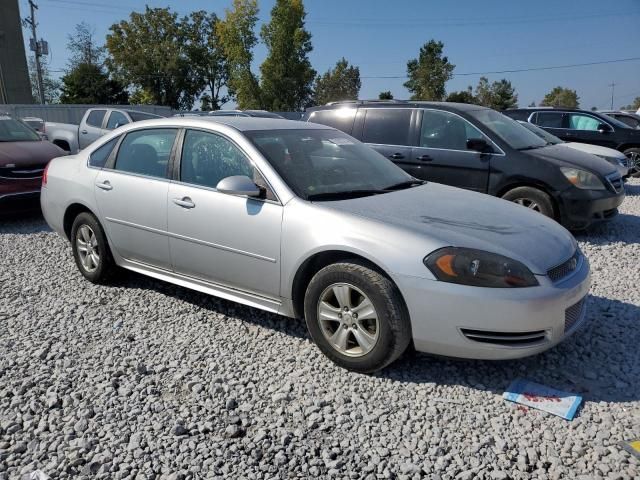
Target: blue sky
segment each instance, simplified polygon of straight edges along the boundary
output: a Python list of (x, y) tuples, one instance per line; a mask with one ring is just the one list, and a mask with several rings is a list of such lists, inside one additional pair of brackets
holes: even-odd
[[(312, 35), (314, 49), (310, 57), (315, 69), (323, 73), (343, 56), (361, 69), (362, 85), (360, 98), (376, 98), (380, 91), (391, 90), (396, 98), (408, 98), (403, 78), (369, 78), (374, 77), (399, 77), (406, 74), (406, 61), (417, 56), (420, 46), (433, 37), (445, 43), (445, 53), (456, 67), (456, 75), (447, 85), (447, 91), (459, 90), (476, 84), (480, 75), (464, 75), (460, 74), (576, 64), (640, 57), (640, 0), (620, 0), (606, 2), (593, 0), (537, 0), (528, 2), (508, 0), (462, 1), (390, 0), (305, 0), (308, 28)], [(62, 71), (67, 63), (66, 36), (73, 32), (75, 24), (85, 21), (94, 27), (98, 39), (103, 40), (111, 24), (126, 18), (132, 10), (143, 10), (146, 3), (153, 7), (168, 6), (182, 14), (201, 9), (223, 14), (231, 0), (72, 0), (36, 0), (38, 4), (38, 34), (50, 42), (50, 69)], [(577, 89), (582, 108), (609, 108), (611, 100), (611, 83), (615, 83), (614, 108), (627, 104), (640, 94), (640, 60), (563, 69), (485, 75), (492, 81), (507, 78), (516, 88), (521, 106), (540, 101), (546, 92), (559, 85)], [(260, 23), (268, 21), (274, 0), (260, 0)], [(256, 51), (256, 70), (267, 52), (261, 45)], [(28, 0), (19, 0), (22, 17), (28, 13)], [(26, 43), (28, 32), (24, 31)]]

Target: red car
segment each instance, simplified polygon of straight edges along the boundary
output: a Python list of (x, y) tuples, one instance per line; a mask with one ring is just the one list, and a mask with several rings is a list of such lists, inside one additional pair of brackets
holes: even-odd
[(38, 208), (42, 177), (44, 169), (50, 160), (66, 154), (63, 150), (49, 142), (41, 139), (37, 132), (22, 122), (6, 115), (0, 115), (0, 213), (7, 213), (34, 208)]

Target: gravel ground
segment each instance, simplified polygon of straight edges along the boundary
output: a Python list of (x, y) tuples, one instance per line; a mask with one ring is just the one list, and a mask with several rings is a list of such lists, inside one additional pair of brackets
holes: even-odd
[[(76, 270), (68, 243), (49, 231), (40, 217), (0, 221), (0, 479), (12, 479), (38, 468), (54, 478), (200, 479), (205, 478), (431, 478), (451, 479), (588, 478), (637, 479), (640, 475), (640, 461), (619, 448), (618, 442), (640, 436), (640, 181), (633, 180), (618, 218), (578, 238), (594, 269), (587, 325), (569, 340), (542, 355), (518, 361), (498, 362), (456, 361), (411, 353), (375, 377), (351, 373), (333, 366), (310, 341), (303, 324), (133, 274), (124, 274), (115, 286), (91, 286)], [(582, 394), (586, 400), (573, 422), (502, 401), (501, 394), (516, 376)]]

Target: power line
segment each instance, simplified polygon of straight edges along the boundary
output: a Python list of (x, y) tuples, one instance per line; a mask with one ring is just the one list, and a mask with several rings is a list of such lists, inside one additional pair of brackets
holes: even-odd
[[(495, 74), (514, 73), (560, 69), (581, 67), (616, 63), (620, 63), (640, 60), (640, 57), (629, 58), (585, 63), (552, 66), (525, 68), (493, 71), (477, 72), (453, 73), (452, 76), (469, 76)], [(374, 76), (363, 76), (360, 78), (369, 79), (401, 79), (408, 78), (406, 74), (402, 75)]]

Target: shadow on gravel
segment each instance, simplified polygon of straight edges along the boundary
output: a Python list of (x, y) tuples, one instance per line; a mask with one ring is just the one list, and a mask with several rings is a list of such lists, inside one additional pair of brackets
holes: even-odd
[(571, 337), (550, 350), (535, 356), (517, 360), (499, 361), (484, 361), (452, 359), (411, 352), (377, 375), (396, 381), (412, 383), (433, 383), (441, 385), (460, 385), (501, 395), (515, 378), (521, 377), (560, 389), (580, 394), (588, 401), (601, 402), (627, 402), (640, 400), (640, 357), (638, 349), (640, 342), (640, 306), (615, 300), (592, 296), (590, 300), (587, 323)]
[(640, 244), (640, 216), (625, 214), (621, 214), (609, 221), (595, 224), (589, 230), (575, 234), (576, 240), (586, 242), (595, 245), (605, 245), (615, 243)]
[(21, 235), (45, 232), (50, 232), (51, 230), (45, 221), (40, 210), (36, 210), (17, 213), (4, 214), (0, 214), (0, 234), (21, 234)]

